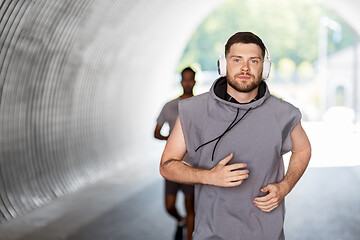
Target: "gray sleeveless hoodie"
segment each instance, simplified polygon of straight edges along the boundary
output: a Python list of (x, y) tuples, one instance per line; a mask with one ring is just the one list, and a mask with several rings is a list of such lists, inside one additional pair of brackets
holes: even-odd
[(247, 104), (240, 104), (227, 101), (216, 95), (216, 89), (219, 85), (224, 84), (225, 78), (220, 78), (214, 82), (209, 92), (179, 102), (179, 114), (188, 153), (194, 166), (205, 169), (211, 169), (222, 159), (233, 152), (234, 156), (230, 163), (246, 163), (249, 171), (249, 177), (240, 186), (227, 188), (207, 185), (195, 185), (195, 229), (193, 235), (193, 240), (203, 240), (207, 239), (216, 240), (273, 240), (284, 239), (283, 226), (285, 211), (284, 201), (270, 213), (263, 212), (253, 204), (254, 198), (266, 195), (259, 190), (271, 183), (276, 183), (282, 181), (284, 174), (284, 167), (282, 155), (290, 151), (292, 146), (290, 134), (295, 125), (301, 120), (301, 112), (292, 105), (271, 95), (265, 82), (265, 94), (259, 99)]

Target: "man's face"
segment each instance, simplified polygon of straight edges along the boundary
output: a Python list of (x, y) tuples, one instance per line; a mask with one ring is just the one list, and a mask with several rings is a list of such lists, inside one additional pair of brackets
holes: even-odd
[(263, 60), (261, 48), (257, 44), (234, 43), (230, 48), (230, 50), (226, 57), (227, 65), (227, 72), (226, 76), (228, 84), (238, 92), (250, 92), (258, 87), (262, 79)]
[(184, 92), (184, 94), (192, 94), (192, 91), (195, 84), (195, 76), (193, 72), (189, 71), (185, 71), (182, 73), (182, 77), (181, 84), (183, 88)]

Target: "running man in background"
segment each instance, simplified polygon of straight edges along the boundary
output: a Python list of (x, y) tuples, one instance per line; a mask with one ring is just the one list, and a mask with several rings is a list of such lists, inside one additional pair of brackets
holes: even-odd
[[(165, 180), (165, 201), (166, 209), (169, 214), (176, 219), (178, 224), (175, 236), (175, 240), (182, 240), (183, 228), (186, 224), (187, 232), (187, 240), (192, 240), (192, 234), (194, 227), (194, 185), (187, 185)], [(170, 129), (169, 136), (170, 134), (175, 124), (176, 120), (178, 116), (178, 104), (180, 100), (189, 98), (193, 96), (193, 88), (195, 84), (195, 72), (192, 68), (188, 67), (181, 72), (181, 83), (183, 90), (183, 94), (179, 97), (165, 104), (157, 120), (157, 124), (154, 133), (154, 137), (160, 140), (167, 140), (168, 136), (163, 136), (161, 133), (161, 129), (166, 121), (169, 125)], [(186, 217), (184, 218), (180, 215), (176, 207), (176, 199), (177, 193), (180, 188), (184, 192), (185, 198)], [(189, 159), (186, 154), (183, 160), (188, 163)]]

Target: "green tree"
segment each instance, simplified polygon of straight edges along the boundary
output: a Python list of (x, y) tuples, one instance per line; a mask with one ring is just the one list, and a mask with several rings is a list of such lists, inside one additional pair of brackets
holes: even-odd
[(278, 71), (279, 75), (285, 82), (289, 82), (291, 81), (296, 69), (296, 65), (294, 61), (292, 59), (288, 58), (283, 58), (279, 60), (278, 65)]
[(251, 31), (260, 36), (264, 41), (270, 52), (273, 63), (278, 66), (279, 60), (285, 57), (293, 60), (297, 66), (304, 61), (312, 63), (318, 59), (318, 42), (319, 20), (322, 15), (326, 15), (337, 21), (343, 26), (342, 36), (342, 41), (338, 43), (334, 43), (331, 38), (331, 34), (329, 34), (329, 54), (352, 44), (352, 37), (353, 31), (345, 22), (334, 13), (315, 3), (311, 0), (240, 0), (228, 0), (212, 12), (197, 29), (188, 44), (180, 61), (178, 70), (183, 66), (187, 65), (194, 62), (198, 62), (203, 70), (210, 70), (215, 71), (217, 67), (216, 64), (220, 51), (223, 51), (224, 42), (234, 33), (240, 31)]
[(304, 80), (306, 81), (310, 81), (314, 76), (315, 78), (315, 70), (313, 66), (310, 62), (306, 61), (304, 61), (300, 63), (297, 68), (299, 77)]

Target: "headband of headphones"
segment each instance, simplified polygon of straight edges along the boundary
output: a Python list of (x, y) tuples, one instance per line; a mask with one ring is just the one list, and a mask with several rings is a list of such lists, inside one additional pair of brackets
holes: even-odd
[[(269, 52), (265, 44), (264, 43), (266, 55), (266, 59), (264, 59), (263, 66), (262, 77), (264, 80), (268, 78), (270, 73), (271, 67), (271, 57)], [(223, 49), (220, 54), (219, 56), (218, 63), (218, 72), (222, 77), (226, 76), (226, 60), (224, 50), (225, 52), (225, 46), (227, 42), (224, 45)]]

